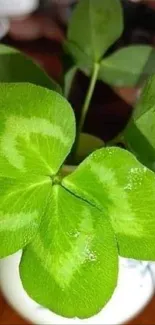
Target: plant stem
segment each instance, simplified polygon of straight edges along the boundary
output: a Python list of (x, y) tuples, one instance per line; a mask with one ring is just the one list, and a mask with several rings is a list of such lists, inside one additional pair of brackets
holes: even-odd
[(81, 131), (82, 131), (86, 116), (88, 112), (89, 107), (92, 97), (95, 87), (97, 80), (100, 67), (100, 65), (99, 63), (95, 63), (94, 66), (93, 71), (90, 82), (86, 96), (81, 112), (81, 115), (78, 127), (77, 126), (77, 131), (76, 138), (75, 142), (73, 156), (75, 160), (76, 158), (77, 152), (79, 144), (79, 140)]
[(92, 97), (95, 87), (97, 80), (98, 75), (100, 67), (100, 65), (99, 63), (95, 63), (94, 66), (93, 71), (90, 82), (86, 96), (82, 109), (81, 114), (81, 116), (78, 128), (77, 137), (81, 133), (85, 120), (89, 107)]

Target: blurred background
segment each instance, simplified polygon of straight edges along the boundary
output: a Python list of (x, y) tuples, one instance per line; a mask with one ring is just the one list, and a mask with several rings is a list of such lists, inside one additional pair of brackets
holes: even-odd
[[(1, 42), (12, 45), (31, 55), (35, 60), (41, 64), (50, 75), (57, 79), (61, 78), (62, 70), (61, 58), (62, 52), (62, 44), (64, 39), (68, 21), (69, 21), (72, 11), (78, 0), (0, 0), (0, 36)], [(120, 0), (123, 5), (124, 11), (125, 29), (121, 39), (115, 45), (116, 49), (124, 45), (133, 44), (155, 44), (155, 5), (154, 0), (147, 0), (143, 1), (137, 0)]]
[[(63, 46), (63, 42), (65, 38), (68, 21), (77, 2), (83, 0), (0, 0), (0, 38), (1, 42), (11, 45), (19, 49), (29, 55), (46, 70), (47, 73), (57, 81), (61, 82), (64, 71), (65, 64), (68, 64), (66, 57), (64, 57)], [(107, 141), (117, 134), (124, 126), (127, 122), (132, 110), (131, 106), (135, 103), (140, 90), (136, 88), (112, 88), (102, 83), (98, 82), (92, 103), (93, 108), (95, 105), (95, 110), (90, 108), (85, 125), (85, 131), (92, 133)], [(123, 6), (125, 27), (123, 35), (114, 45), (110, 50), (111, 52), (117, 49), (130, 44), (149, 44), (155, 47), (155, 4), (154, 0), (120, 0)], [(79, 109), (84, 98), (85, 91), (88, 85), (87, 77), (78, 72), (75, 79), (74, 86), (70, 95), (70, 101), (75, 110), (78, 119)], [(103, 107), (103, 102), (100, 95), (104, 91), (104, 110)], [(94, 118), (98, 120), (98, 125), (95, 125)]]

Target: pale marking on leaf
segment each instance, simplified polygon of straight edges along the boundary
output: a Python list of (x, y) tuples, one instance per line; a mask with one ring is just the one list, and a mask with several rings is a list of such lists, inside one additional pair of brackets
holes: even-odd
[[(118, 183), (117, 182), (114, 172), (108, 168), (97, 163), (91, 162), (90, 166), (89, 166), (94, 175), (97, 179), (97, 181), (101, 183), (106, 190), (107, 188), (107, 194), (110, 199), (113, 203), (107, 207), (114, 229), (115, 229), (120, 233), (124, 233), (124, 227), (126, 228), (126, 232), (130, 235), (140, 236), (140, 232), (144, 233), (143, 232), (143, 227), (137, 222), (136, 221), (136, 217), (133, 211), (128, 199), (128, 195), (124, 187), (124, 190), (120, 188)], [(137, 233), (137, 229), (138, 227), (138, 231)], [(132, 170), (131, 175), (133, 172)]]
[(36, 210), (32, 212), (22, 213), (23, 212), (13, 214), (9, 214), (5, 215), (0, 209), (0, 219), (3, 219), (1, 220), (0, 221), (0, 232), (6, 230), (11, 231), (15, 231), (24, 227), (27, 225), (29, 226), (31, 222), (31, 226), (36, 227), (38, 224), (37, 219), (38, 221), (38, 213)]
[[(77, 238), (71, 239), (69, 234), (67, 232), (67, 240), (71, 241), (72, 247), (70, 251), (64, 251), (61, 253), (57, 252), (64, 249), (60, 247), (61, 243), (56, 243), (56, 238), (54, 243), (58, 246), (58, 250), (53, 255), (52, 246), (51, 248), (51, 252), (44, 247), (41, 239), (38, 233), (37, 238), (37, 245), (32, 245), (34, 251), (40, 259), (43, 266), (52, 276), (60, 287), (64, 289), (68, 286), (74, 277), (75, 273), (79, 271), (81, 266), (86, 262), (95, 262), (97, 258), (95, 254), (91, 249), (92, 243), (94, 237), (94, 233), (93, 222), (91, 214), (90, 214), (85, 207), (81, 213), (81, 218), (83, 219), (79, 227), (79, 233)], [(46, 256), (46, 261), (41, 259)]]
[[(35, 134), (39, 134), (43, 136), (56, 138), (62, 142), (65, 147), (69, 142), (69, 138), (65, 136), (60, 127), (49, 122), (49, 120), (37, 117), (26, 118), (24, 117), (10, 116), (7, 120), (5, 125), (5, 129), (4, 133), (1, 138), (1, 149), (2, 153), (9, 162), (12, 165), (16, 168), (24, 171), (24, 166), (25, 158), (21, 155), (17, 149), (17, 137), (21, 137), (28, 142), (30, 138), (31, 133)], [(52, 169), (48, 166), (50, 170)], [(43, 162), (48, 164), (45, 161)]]
[(10, 193), (5, 194), (3, 201), (2, 200), (1, 205), (5, 203), (5, 201), (7, 201), (11, 196), (16, 195), (18, 194), (16, 193), (21, 193), (23, 192), (25, 194), (33, 189), (37, 188), (35, 187), (40, 187), (46, 184), (52, 184), (52, 181), (50, 177), (42, 181), (30, 184), (29, 185), (24, 187), (24, 183), (22, 188), (19, 188), (13, 191), (8, 192)]

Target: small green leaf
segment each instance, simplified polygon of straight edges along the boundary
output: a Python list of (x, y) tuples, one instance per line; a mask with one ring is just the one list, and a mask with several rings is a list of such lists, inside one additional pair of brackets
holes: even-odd
[(96, 150), (105, 146), (104, 141), (99, 138), (95, 136), (85, 133), (81, 133), (80, 135), (78, 149), (77, 147), (76, 162), (78, 164), (82, 161), (90, 154), (95, 150)]
[(64, 94), (67, 99), (70, 93), (73, 81), (74, 78), (76, 74), (78, 69), (77, 68), (75, 65), (74, 67), (73, 67), (68, 71), (67, 72), (65, 75), (65, 79), (64, 90)]
[(56, 173), (59, 169), (70, 150), (75, 136), (75, 123), (73, 111), (67, 101), (57, 93), (41, 87), (30, 84), (0, 84), (0, 113), (1, 117), (0, 126), (0, 240), (1, 244), (0, 249), (0, 257), (13, 253), (27, 244), (31, 240), (37, 229), (44, 212), (49, 191)]
[(124, 131), (124, 137), (128, 147), (138, 158), (142, 162), (147, 166), (153, 170), (155, 170), (155, 76), (151, 76), (145, 86), (133, 114), (132, 118), (129, 123), (127, 127)]
[(107, 83), (111, 85), (118, 86), (134, 86), (140, 83), (147, 78), (147, 77), (155, 72), (154, 64), (155, 58), (155, 51), (152, 47), (144, 45), (136, 45), (134, 46), (129, 46), (125, 48), (121, 49), (117, 51), (113, 54), (102, 61), (99, 75), (99, 79), (100, 79)]
[(68, 48), (74, 57), (76, 62), (85, 64), (87, 61), (98, 62), (110, 46), (121, 36), (123, 29), (123, 18), (121, 5), (119, 0), (96, 0), (98, 1), (90, 0), (85, 0), (83, 1), (79, 1), (71, 18), (68, 31), (68, 40), (69, 44)]
[(126, 257), (145, 260), (155, 260), (155, 245), (152, 244), (154, 240), (155, 232), (155, 218), (154, 214), (155, 206), (155, 178), (154, 173), (149, 170), (140, 163), (138, 161), (132, 154), (125, 150), (118, 148), (104, 148), (95, 152), (84, 161), (75, 171), (75, 172), (63, 179), (63, 185), (70, 191), (71, 191), (107, 213), (111, 220), (117, 238), (120, 255)]
[(113, 232), (110, 224), (106, 216), (97, 209), (88, 204), (84, 201), (76, 197), (58, 185), (54, 185), (46, 216), (43, 218), (39, 233), (36, 238), (24, 251), (20, 266), (20, 273), (23, 285), (25, 289), (31, 297), (40, 304), (65, 317), (72, 317), (87, 318), (99, 312), (110, 298), (113, 292), (117, 282), (118, 262), (118, 255), (117, 248)]
[(61, 93), (61, 90), (59, 85), (54, 81), (50, 78), (48, 76), (43, 70), (41, 70), (39, 66), (34, 63), (31, 59), (24, 55), (22, 53), (15, 49), (2, 44), (0, 44), (0, 82), (29, 82), (38, 85), (43, 86), (47, 88), (52, 89), (56, 91)]

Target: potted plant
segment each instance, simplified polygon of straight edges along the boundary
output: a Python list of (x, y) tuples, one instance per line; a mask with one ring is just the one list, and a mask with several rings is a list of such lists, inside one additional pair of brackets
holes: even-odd
[[(93, 316), (101, 310), (111, 297), (117, 284), (118, 270), (118, 255), (139, 260), (154, 260), (155, 251), (153, 245), (155, 220), (153, 210), (155, 202), (154, 193), (155, 174), (141, 164), (133, 155), (126, 150), (115, 147), (102, 148), (94, 152), (76, 168), (63, 167), (63, 163), (72, 147), (75, 137), (75, 121), (73, 112), (69, 104), (61, 95), (48, 89), (30, 84), (4, 84), (0, 86), (1, 97), (1, 232), (1, 242), (0, 253), (1, 259), (23, 248), (19, 269), (22, 284), (29, 296), (41, 305), (66, 318), (87, 318)], [(3, 267), (6, 271), (5, 264), (10, 260), (4, 259), (1, 263), (1, 276), (4, 276)], [(8, 258), (16, 265), (18, 256), (14, 255)], [(14, 267), (7, 271), (12, 275)]]
[[(76, 60), (76, 66), (65, 77), (65, 94), (68, 95), (72, 80), (77, 67), (92, 75), (90, 84), (82, 110), (81, 118), (76, 130), (74, 113), (67, 100), (62, 96), (60, 88), (27, 58), (23, 57), (18, 51), (1, 46), (1, 62), (3, 62), (3, 71), (1, 66), (0, 104), (1, 116), (0, 129), (1, 135), (0, 148), (1, 182), (0, 209), (1, 213), (0, 232), (1, 239), (0, 256), (0, 275), (2, 290), (14, 307), (33, 322), (48, 324), (54, 322), (58, 324), (71, 323), (86, 323), (106, 324), (123, 322), (141, 308), (154, 291), (148, 263), (140, 261), (155, 261), (155, 250), (153, 245), (155, 222), (154, 214), (155, 196), (154, 188), (155, 176), (146, 166), (150, 167), (141, 157), (133, 146), (136, 142), (131, 131), (136, 120), (135, 116), (143, 116), (150, 108), (153, 115), (154, 95), (153, 91), (154, 77), (147, 86), (134, 116), (121, 137), (122, 142), (147, 166), (142, 165), (129, 151), (114, 147), (108, 147), (99, 139), (81, 133), (98, 75), (105, 80), (118, 80), (119, 71), (110, 68), (108, 58), (102, 59), (103, 52), (119, 37), (122, 30), (122, 19), (121, 8), (118, 1), (89, 1), (85, 0), (78, 5), (71, 21), (66, 46)], [(136, 83), (142, 73), (142, 67), (148, 58), (149, 53), (153, 51), (150, 47), (136, 47), (139, 67), (134, 73), (122, 73), (121, 78)], [(82, 24), (87, 23), (87, 28), (80, 26), (83, 33), (89, 33), (83, 39), (79, 38), (79, 19)], [(119, 302), (124, 300), (123, 294), (127, 296), (126, 305), (130, 307), (123, 312)], [(119, 63), (126, 60), (127, 49), (125, 51), (125, 60), (120, 53), (114, 54), (112, 60), (121, 55), (117, 62), (117, 68)], [(101, 35), (105, 35), (105, 43), (101, 43)], [(133, 286), (135, 289), (136, 305), (133, 297)], [(104, 307), (112, 296), (116, 287), (115, 293), (109, 304)], [(116, 22), (116, 28), (111, 27), (112, 22)], [(107, 17), (109, 18), (104, 25), (102, 21)], [(118, 264), (120, 270), (118, 287)], [(89, 7), (89, 14), (86, 20), (86, 12)], [(143, 122), (140, 131), (147, 124)], [(138, 57), (140, 52), (144, 60)], [(25, 81), (32, 82), (28, 85)], [(149, 100), (151, 96), (151, 106)]]

